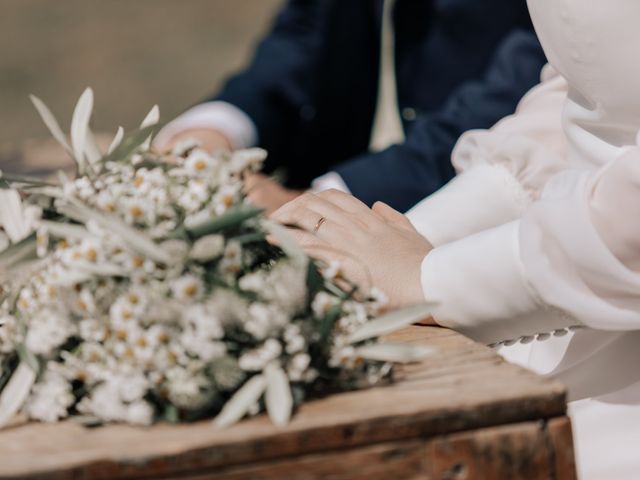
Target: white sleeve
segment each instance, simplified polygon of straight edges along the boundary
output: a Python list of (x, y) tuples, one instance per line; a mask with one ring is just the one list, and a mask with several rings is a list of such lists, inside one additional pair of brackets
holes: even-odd
[(350, 194), (350, 190), (346, 184), (341, 176), (336, 172), (331, 171), (319, 177), (312, 181), (311, 188), (315, 193), (333, 189), (338, 190), (342, 192)]
[(460, 331), (479, 341), (493, 343), (538, 335), (577, 325), (607, 331), (640, 330), (640, 148), (634, 148), (599, 171), (567, 170), (550, 180), (540, 199), (529, 208), (520, 220), (490, 229), (434, 249), (422, 262), (422, 285), (426, 299), (435, 303), (433, 315), (438, 323)]
[(461, 137), (452, 155), (452, 162), (459, 174), (449, 184), (417, 205), (408, 213), (408, 217), (419, 232), (437, 246), (518, 218), (531, 202), (535, 200), (550, 177), (565, 167), (566, 142), (561, 123), (561, 115), (568, 86), (564, 79), (553, 72), (546, 80), (527, 94), (520, 103), (515, 114), (501, 121), (490, 130), (468, 132)]
[(230, 103), (219, 101), (213, 101), (194, 106), (163, 127), (153, 140), (160, 145), (167, 143), (175, 136), (188, 130), (197, 129), (212, 129), (220, 131), (229, 141), (234, 149), (250, 148), (256, 145), (258, 141), (258, 132), (252, 119), (244, 112)]

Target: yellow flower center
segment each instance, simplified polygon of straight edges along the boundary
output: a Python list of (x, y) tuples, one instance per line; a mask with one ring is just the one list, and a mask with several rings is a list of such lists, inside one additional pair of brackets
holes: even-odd
[(97, 259), (97, 251), (93, 248), (89, 248), (86, 253), (86, 258), (91, 262), (95, 262)]
[(207, 164), (205, 160), (203, 159), (199, 159), (195, 162), (194, 166), (195, 170), (199, 171), (203, 171), (207, 168)]
[(138, 206), (133, 205), (129, 210), (130, 215), (134, 218), (137, 218), (141, 216), (143, 212), (142, 213), (142, 209)]
[(186, 296), (190, 298), (194, 297), (197, 293), (198, 292), (198, 288), (196, 284), (195, 283), (189, 285), (185, 287), (184, 292)]

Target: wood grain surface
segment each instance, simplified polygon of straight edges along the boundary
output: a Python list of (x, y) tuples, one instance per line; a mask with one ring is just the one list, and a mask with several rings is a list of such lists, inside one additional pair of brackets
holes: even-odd
[[(309, 402), (297, 411), (289, 427), (276, 429), (265, 417), (252, 418), (224, 431), (215, 431), (210, 421), (179, 425), (161, 424), (147, 429), (121, 425), (87, 429), (71, 421), (53, 425), (20, 422), (17, 418), (11, 427), (0, 432), (0, 478), (39, 480), (78, 479), (222, 479), (226, 480), (265, 479), (476, 479), (575, 479), (575, 469), (571, 426), (566, 416), (565, 390), (561, 384), (505, 362), (493, 351), (449, 330), (431, 327), (411, 327), (393, 336), (393, 340), (431, 346), (435, 353), (421, 363), (397, 368), (396, 383), (377, 388), (339, 394)], [(57, 170), (73, 171), (72, 161), (52, 142), (31, 142), (16, 150), (0, 151), (0, 170), (53, 178)], [(110, 139), (101, 136), (103, 146)]]
[[(382, 478), (388, 468), (407, 474), (396, 478), (573, 478), (570, 425), (564, 419), (566, 405), (565, 390), (559, 383), (505, 362), (491, 350), (451, 331), (430, 327), (411, 327), (394, 336), (393, 340), (430, 345), (435, 353), (421, 363), (399, 368), (397, 382), (388, 386), (339, 394), (307, 403), (296, 414), (288, 427), (278, 430), (264, 416), (248, 420), (226, 430), (216, 431), (208, 421), (185, 425), (158, 425), (148, 429), (119, 425), (87, 429), (70, 421), (54, 425), (38, 424), (16, 425), (0, 433), (0, 478), (59, 479), (210, 478), (214, 473), (221, 478)], [(502, 477), (506, 464), (521, 472), (540, 471), (540, 477)], [(483, 471), (494, 472), (491, 476), (476, 476)], [(284, 467), (288, 476), (278, 476)]]

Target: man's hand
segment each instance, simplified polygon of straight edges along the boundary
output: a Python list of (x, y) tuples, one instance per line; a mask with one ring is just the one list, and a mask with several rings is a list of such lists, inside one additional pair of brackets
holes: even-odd
[(245, 192), (249, 200), (258, 207), (264, 208), (268, 215), (270, 214), (285, 204), (303, 194), (303, 191), (293, 190), (288, 189), (282, 186), (272, 179), (262, 174), (251, 174), (245, 177)]
[(155, 146), (159, 151), (166, 152), (170, 152), (179, 141), (194, 139), (200, 143), (200, 147), (207, 151), (212, 153), (221, 150), (233, 150), (230, 140), (224, 134), (217, 130), (213, 129), (191, 129), (180, 133), (172, 137), (168, 140), (160, 143), (156, 142)]

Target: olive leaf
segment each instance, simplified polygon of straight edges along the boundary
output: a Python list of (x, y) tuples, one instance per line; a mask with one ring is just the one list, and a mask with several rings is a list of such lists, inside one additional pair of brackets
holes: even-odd
[(44, 220), (40, 220), (37, 225), (42, 228), (51, 235), (55, 237), (66, 238), (68, 239), (83, 240), (94, 236), (84, 227), (79, 225)]
[(429, 317), (434, 304), (428, 303), (416, 305), (393, 311), (367, 323), (353, 333), (349, 338), (349, 343), (356, 343), (373, 338), (388, 334), (413, 324)]
[(354, 357), (377, 361), (397, 363), (410, 363), (419, 361), (432, 354), (433, 354), (433, 349), (425, 346), (387, 343), (379, 343), (364, 346), (357, 348), (354, 353)]
[(264, 375), (260, 374), (253, 377), (245, 383), (225, 405), (220, 413), (214, 420), (214, 426), (219, 429), (225, 428), (236, 423), (246, 415), (254, 404), (259, 400), (264, 393), (267, 386), (267, 381)]
[(263, 219), (261, 223), (265, 231), (272, 236), (277, 241), (278, 245), (289, 258), (298, 265), (305, 265), (308, 260), (308, 257), (300, 245), (290, 234), (285, 227), (275, 222), (265, 219)]
[(30, 226), (24, 214), (22, 201), (19, 193), (15, 190), (10, 190), (4, 189), (0, 191), (0, 225), (14, 244), (25, 238), (30, 232)]
[(34, 106), (38, 112), (41, 118), (53, 136), (63, 147), (69, 154), (73, 156), (73, 151), (65, 134), (64, 134), (55, 117), (42, 100), (33, 95), (29, 95)]
[(26, 363), (22, 360), (16, 369), (8, 382), (0, 394), (0, 428), (6, 426), (13, 416), (19, 412), (26, 400), (36, 379), (36, 372)]
[[(151, 110), (144, 119), (139, 127), (142, 129), (146, 127), (153, 126), (157, 125), (160, 119), (160, 111), (158, 105), (154, 105)], [(148, 150), (151, 144), (152, 136), (153, 135), (149, 135), (146, 139), (141, 145), (141, 150)]]
[(107, 155), (111, 155), (114, 150), (119, 146), (123, 139), (124, 135), (124, 130), (122, 126), (119, 126), (115, 135), (107, 151)]
[(156, 125), (151, 125), (146, 127), (124, 134), (121, 140), (102, 160), (105, 163), (113, 161), (114, 162), (122, 161), (129, 158), (134, 152), (142, 146), (149, 136), (153, 133), (156, 128)]
[(97, 143), (95, 136), (89, 127), (87, 130), (87, 134), (85, 152), (87, 158), (92, 165), (100, 161), (103, 155)]
[(218, 217), (210, 219), (190, 227), (187, 227), (186, 230), (192, 238), (199, 238), (203, 236), (221, 232), (240, 225), (246, 221), (257, 216), (263, 212), (263, 209), (248, 205), (242, 205), (230, 209), (222, 215)]
[(280, 366), (272, 363), (265, 368), (264, 374), (266, 379), (267, 385), (265, 397), (266, 408), (270, 418), (275, 425), (279, 427), (283, 427), (287, 425), (291, 416), (293, 405), (293, 399), (289, 382), (287, 376)]
[(81, 173), (85, 171), (85, 154), (89, 129), (89, 124), (93, 108), (93, 91), (88, 87), (83, 93), (78, 101), (72, 117), (71, 128), (71, 143), (75, 160)]
[(139, 253), (150, 258), (155, 261), (167, 265), (173, 264), (174, 260), (170, 254), (163, 248), (141, 231), (130, 226), (117, 217), (108, 215), (87, 206), (74, 199), (69, 199), (70, 204), (80, 215), (93, 220), (100, 226), (116, 235), (127, 244), (130, 248)]

